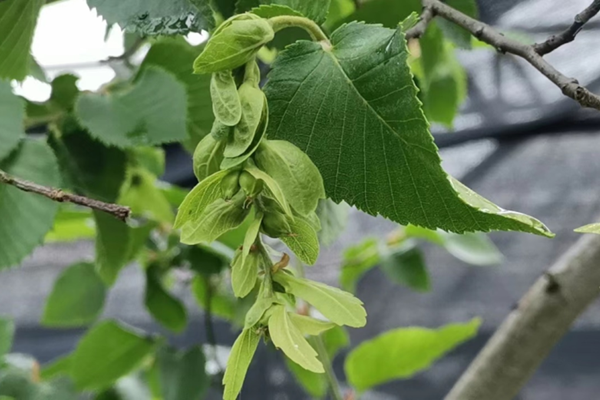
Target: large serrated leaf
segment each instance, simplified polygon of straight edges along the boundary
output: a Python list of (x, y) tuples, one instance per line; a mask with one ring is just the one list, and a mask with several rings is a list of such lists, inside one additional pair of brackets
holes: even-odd
[[(59, 204), (36, 194), (26, 193), (14, 187), (0, 183), (0, 269), (16, 265), (37, 246), (41, 244), (47, 232), (51, 229)], [(48, 145), (42, 142), (26, 140), (10, 156), (0, 163), (0, 169), (15, 177), (52, 187), (58, 186), (60, 178), (56, 159)]]
[(91, 135), (106, 144), (123, 148), (145, 145), (156, 145), (170, 142), (181, 141), (187, 138), (186, 121), (187, 97), (185, 87), (171, 74), (158, 68), (146, 68), (130, 90), (126, 92), (106, 95), (91, 93), (82, 94), (76, 104), (76, 113), (82, 125), (88, 129)]
[(371, 340), (364, 342), (353, 350), (346, 359), (345, 364), (346, 375), (350, 384), (359, 391), (364, 391), (374, 386), (396, 379), (403, 379), (408, 378), (418, 372), (428, 368), (431, 364), (452, 349), (475, 336), (481, 323), (478, 318), (463, 324), (450, 324), (436, 330), (414, 327), (397, 329), (386, 332)]
[(17, 147), (20, 141), (24, 136), (24, 132), (23, 121), (25, 113), (24, 104), (22, 100), (12, 93), (11, 86), (9, 82), (0, 81), (0, 161), (4, 159), (12, 151)]
[(122, 29), (135, 32), (145, 36), (168, 35), (184, 35), (190, 32), (199, 32), (213, 29), (214, 21), (208, 0), (149, 0), (143, 2), (116, 0), (88, 0), (87, 2), (90, 8), (95, 8), (100, 15), (110, 24), (118, 24)]
[(223, 379), (223, 383), (225, 387), (223, 396), (224, 400), (235, 400), (241, 391), (246, 374), (258, 345), (261, 337), (255, 333), (250, 329), (245, 329), (236, 340), (231, 351)]
[(340, 28), (332, 36), (332, 50), (326, 51), (319, 43), (297, 42), (281, 54), (275, 63), (266, 89), (271, 111), (268, 135), (272, 138), (288, 140), (308, 154), (320, 170), (323, 177), (327, 193), (334, 201), (345, 201), (372, 215), (380, 214), (403, 225), (410, 223), (432, 229), (438, 228), (459, 233), (470, 231), (513, 230), (552, 236), (548, 229), (536, 219), (520, 214), (502, 210), (476, 207), (453, 187), (440, 165), (441, 161), (429, 130), (407, 62), (408, 53), (402, 32), (373, 25), (351, 23)]
[(43, 0), (5, 0), (0, 2), (0, 79), (4, 78), (22, 80), (27, 76), (30, 64), (30, 49), (39, 11), (46, 1)]

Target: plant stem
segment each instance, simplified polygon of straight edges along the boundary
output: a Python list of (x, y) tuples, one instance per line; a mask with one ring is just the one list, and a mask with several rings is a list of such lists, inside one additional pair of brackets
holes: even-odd
[(330, 388), (331, 397), (335, 400), (345, 400), (341, 392), (339, 383), (333, 369), (332, 363), (328, 353), (326, 349), (325, 344), (321, 335), (318, 336), (315, 336), (312, 340), (317, 350), (318, 356), (324, 366), (325, 374), (327, 380)]
[(277, 32), (286, 28), (295, 27), (301, 28), (308, 32), (313, 40), (321, 42), (329, 43), (328, 38), (317, 24), (308, 18), (297, 16), (284, 15), (271, 18), (268, 20), (272, 26), (274, 31)]

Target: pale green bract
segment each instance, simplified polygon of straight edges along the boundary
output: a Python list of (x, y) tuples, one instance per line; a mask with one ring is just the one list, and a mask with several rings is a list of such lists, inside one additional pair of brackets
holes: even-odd
[(246, 258), (250, 252), (253, 245), (259, 236), (260, 227), (263, 219), (263, 213), (257, 212), (245, 235), (243, 244), (242, 253), (242, 264), (244, 263)]
[(246, 297), (252, 290), (255, 286), (258, 278), (259, 265), (263, 259), (261, 254), (257, 251), (251, 252), (244, 258), (240, 250), (233, 259), (231, 274), (231, 280), (233, 291), (236, 297), (241, 298)]
[(238, 92), (241, 103), (241, 118), (233, 130), (233, 135), (230, 136), (225, 148), (224, 153), (225, 157), (230, 158), (239, 157), (249, 149), (253, 142), (262, 120), (266, 102), (264, 93), (259, 88), (248, 82), (244, 82), (240, 87)]
[(589, 233), (600, 234), (600, 223), (595, 223), (593, 224), (585, 225), (585, 226), (575, 229), (575, 232), (582, 233)]
[(220, 165), (223, 159), (222, 151), (223, 149), (223, 142), (215, 140), (212, 135), (207, 135), (200, 141), (195, 150), (193, 157), (193, 162), (194, 172), (199, 182), (201, 182), (212, 174), (217, 173), (220, 169)]
[(470, 231), (513, 230), (551, 236), (551, 232), (539, 221), (526, 215), (499, 210), (489, 212), (475, 207), (457, 192), (442, 169), (438, 152), (428, 128), (407, 61), (408, 52), (402, 31), (359, 23), (350, 23), (339, 28), (331, 37), (332, 47), (327, 51), (318, 43), (299, 41), (282, 52), (274, 64), (266, 89), (270, 110), (269, 138), (289, 140), (306, 153), (320, 170), (328, 196), (337, 202), (345, 201), (372, 215), (379, 214), (403, 225), (410, 223), (432, 229), (438, 228), (459, 233)]
[(223, 400), (235, 400), (240, 392), (249, 366), (255, 353), (261, 337), (255, 333), (250, 329), (245, 329), (236, 340), (231, 351), (222, 383), (225, 385)]
[(283, 305), (277, 305), (273, 307), (271, 316), (268, 324), (269, 330), (269, 334), (275, 346), (283, 351), (290, 359), (309, 371), (320, 373), (324, 372), (323, 366), (317, 357), (317, 353), (309, 344), (297, 326), (293, 323)]
[(307, 215), (316, 210), (319, 200), (326, 197), (322, 178), (320, 172), (307, 155), (290, 142), (278, 140), (266, 140), (259, 146), (255, 157), (257, 166), (271, 176), (279, 185), (293, 208), (302, 215)]
[(323, 321), (317, 319), (302, 315), (290, 313), (289, 316), (292, 322), (303, 334), (308, 335), (316, 336), (328, 330), (333, 328), (338, 325), (331, 322)]
[(320, 251), (320, 247), (317, 234), (314, 228), (306, 221), (299, 217), (297, 217), (293, 220), (288, 220), (291, 232), (290, 234), (281, 236), (280, 238), (294, 253), (301, 261), (309, 265), (314, 265), (317, 260)]
[(175, 228), (181, 228), (187, 223), (197, 221), (207, 206), (223, 196), (221, 182), (231, 171), (220, 171), (203, 180), (188, 194), (180, 206), (174, 225)]
[(245, 328), (248, 329), (253, 327), (258, 324), (268, 310), (269, 310), (276, 300), (274, 297), (259, 297), (247, 313), (245, 319)]
[(273, 275), (273, 280), (281, 284), (285, 288), (287, 292), (301, 298), (313, 306), (327, 318), (337, 325), (345, 325), (356, 328), (365, 326), (366, 322), (366, 312), (360, 300), (349, 293), (327, 285), (302, 278), (298, 278), (284, 272), (280, 272)]
[(285, 195), (276, 181), (263, 171), (255, 167), (251, 166), (248, 166), (244, 169), (248, 172), (255, 178), (263, 181), (266, 186), (270, 191), (274, 198), (284, 211), (286, 215), (293, 218), (293, 215), (290, 207)]
[(242, 107), (236, 84), (230, 70), (217, 72), (212, 74), (211, 83), (211, 96), (213, 103), (213, 111), (217, 119), (227, 126), (234, 126), (239, 123), (242, 116)]
[(202, 54), (198, 57), (194, 63), (194, 72), (200, 74), (211, 73), (228, 70), (232, 70), (245, 64), (252, 59), (262, 46), (272, 40), (274, 36), (274, 32), (269, 22), (253, 14), (243, 14), (223, 23), (209, 40)]

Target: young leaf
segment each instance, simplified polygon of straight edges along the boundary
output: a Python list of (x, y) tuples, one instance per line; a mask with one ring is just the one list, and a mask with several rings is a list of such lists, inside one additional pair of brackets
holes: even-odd
[(245, 263), (245, 259), (250, 252), (252, 247), (259, 236), (260, 227), (263, 219), (263, 214), (258, 211), (247, 230), (245, 235), (242, 250), (242, 263)]
[(229, 171), (219, 171), (201, 181), (185, 198), (181, 204), (178, 211), (174, 226), (176, 228), (181, 228), (188, 223), (197, 221), (205, 210), (207, 206), (223, 196), (221, 181), (231, 172)]
[(379, 241), (374, 238), (370, 238), (357, 245), (345, 249), (340, 278), (340, 283), (343, 289), (353, 293), (355, 292), (357, 283), (361, 276), (376, 266), (380, 261)]
[(585, 225), (585, 226), (575, 229), (575, 232), (582, 233), (589, 233), (600, 234), (600, 223), (595, 223), (593, 224)]
[(309, 371), (320, 373), (324, 372), (323, 366), (317, 357), (317, 353), (306, 340), (302, 333), (290, 318), (284, 306), (277, 305), (273, 307), (271, 316), (268, 323), (269, 329), (269, 335), (275, 346), (283, 351), (290, 359)]
[(176, 298), (165, 289), (155, 268), (149, 266), (146, 271), (145, 306), (154, 318), (164, 326), (173, 331), (179, 333), (183, 331), (187, 325), (187, 313), (186, 309), (180, 300)]
[(293, 208), (302, 215), (307, 215), (316, 210), (319, 200), (325, 198), (325, 191), (322, 178), (319, 171), (307, 155), (290, 142), (277, 140), (268, 140), (263, 142), (256, 152), (255, 158), (258, 167), (272, 177), (279, 185)]
[(227, 365), (223, 380), (224, 388), (223, 400), (235, 400), (241, 391), (246, 374), (258, 345), (261, 337), (255, 333), (250, 329), (245, 329), (236, 340), (232, 348)]
[(264, 108), (266, 103), (264, 93), (259, 88), (248, 82), (244, 82), (239, 89), (239, 96), (241, 103), (241, 119), (238, 124), (234, 127), (233, 134), (230, 136), (225, 148), (224, 155), (228, 158), (233, 158), (238, 157), (245, 153), (251, 146), (258, 131), (260, 123), (263, 119)]
[(364, 342), (350, 352), (345, 362), (346, 375), (350, 384), (359, 391), (362, 392), (375, 386), (396, 379), (406, 379), (427, 368), (435, 361), (452, 349), (475, 336), (480, 325), (480, 319), (474, 319), (468, 323), (447, 325), (437, 330), (422, 328), (400, 328), (386, 332), (371, 340)]
[(118, 220), (114, 216), (98, 211), (94, 211), (94, 215), (97, 233), (95, 246), (96, 252), (96, 266), (99, 275), (105, 283), (110, 286), (114, 284), (120, 271), (130, 261), (131, 229), (128, 225)]
[(181, 141), (187, 138), (186, 121), (187, 97), (185, 88), (173, 75), (158, 68), (146, 68), (132, 87), (125, 92), (107, 95), (92, 93), (81, 94), (74, 109), (82, 125), (88, 129), (91, 135), (106, 144), (122, 148), (135, 147), (142, 145), (156, 145), (170, 142)]
[(478, 233), (471, 233), (460, 235), (448, 233), (441, 233), (444, 240), (443, 245), (448, 252), (460, 260), (472, 265), (481, 266), (497, 265), (503, 260), (503, 256), (498, 249), (487, 235)]
[(236, 84), (231, 71), (227, 70), (214, 73), (212, 75), (210, 89), (211, 87), (211, 96), (213, 103), (213, 112), (217, 119), (227, 126), (235, 126), (239, 123), (242, 116), (242, 107)]
[(0, 79), (4, 78), (22, 80), (27, 76), (30, 63), (30, 49), (39, 11), (46, 2), (43, 0), (11, 0), (0, 2)]
[(304, 300), (313, 306), (327, 318), (338, 325), (346, 325), (352, 327), (363, 327), (366, 323), (366, 312), (360, 300), (349, 293), (333, 287), (317, 282), (295, 277), (287, 273), (279, 272), (273, 276), (274, 281), (278, 282), (285, 287), (287, 292), (292, 294)]
[(55, 282), (52, 291), (47, 300), (41, 322), (45, 326), (52, 327), (71, 328), (84, 326), (94, 321), (101, 312), (105, 301), (106, 293), (105, 285), (96, 272), (94, 264), (86, 263), (80, 263), (71, 266), (62, 273)]
[(274, 33), (272, 28), (268, 21), (252, 14), (243, 14), (234, 17), (230, 20), (222, 24), (215, 32), (206, 45), (204, 50), (194, 63), (194, 72), (198, 74), (205, 74), (228, 70), (232, 70), (245, 64), (252, 59), (261, 47), (273, 39)]
[(12, 349), (12, 344), (15, 331), (15, 327), (14, 322), (10, 319), (0, 317), (0, 359)]
[[(268, 136), (272, 138), (288, 140), (296, 145), (311, 158), (322, 174), (327, 193), (336, 203), (343, 200), (372, 215), (380, 214), (404, 225), (411, 223), (432, 229), (439, 228), (459, 233), (467, 231), (516, 230), (548, 236), (553, 236), (542, 223), (530, 217), (505, 211), (491, 212), (474, 207), (459, 195), (442, 169), (438, 153), (421, 108), (412, 76), (407, 64), (408, 53), (402, 31), (351, 22), (332, 34), (332, 49), (326, 52), (320, 44), (303, 41), (295, 43), (282, 52), (275, 63), (265, 90), (269, 99), (271, 114)], [(302, 111), (290, 113), (292, 109)]]
[(431, 284), (430, 279), (422, 252), (417, 248), (413, 247), (408, 249), (402, 249), (391, 254), (383, 260), (382, 269), (390, 279), (396, 282), (407, 286), (417, 291), (426, 292), (431, 290)]
[(204, 30), (210, 31), (214, 26), (214, 21), (211, 8), (208, 1), (184, 0), (172, 0), (167, 2), (160, 0), (148, 0), (143, 3), (117, 0), (87, 0), (88, 6), (95, 9), (105, 19), (109, 25), (117, 24), (124, 30), (132, 31), (145, 36), (170, 35), (185, 35), (191, 32), (200, 32)]
[(319, 255), (320, 247), (317, 234), (311, 225), (303, 219), (297, 216), (293, 221), (289, 221), (291, 232), (292, 233), (279, 237), (294, 253), (301, 261), (309, 265), (314, 265), (317, 260)]
[[(24, 136), (24, 131), (23, 120), (25, 116), (25, 106), (23, 101), (13, 93), (9, 82), (0, 81), (0, 161), (10, 154), (18, 145), (20, 141)], [(0, 3), (0, 10), (3, 6)]]
[(291, 321), (303, 334), (308, 335), (317, 336), (337, 326), (334, 323), (320, 320), (310, 317), (297, 314), (291, 313), (288, 315)]
[[(37, 246), (41, 243), (47, 232), (51, 229), (58, 207), (58, 203), (38, 195), (24, 192), (10, 185), (0, 184), (0, 269), (18, 264)], [(9, 157), (0, 162), (0, 169), (16, 177), (34, 182), (38, 184), (54, 187), (58, 186), (60, 177), (57, 162), (50, 148), (42, 141), (24, 140), (17, 150), (13, 151)]]
[(234, 294), (240, 298), (246, 297), (256, 285), (258, 277), (259, 265), (263, 259), (259, 251), (254, 251), (249, 253), (245, 258), (241, 252), (239, 252), (233, 261), (231, 275), (231, 281)]
[(157, 360), (159, 368), (159, 378), (162, 396), (164, 400), (186, 400), (201, 399), (209, 386), (209, 379), (205, 371), (206, 360), (201, 348), (197, 346), (185, 352), (179, 352), (166, 348), (161, 349), (158, 353)]
[(155, 348), (155, 344), (153, 340), (146, 338), (131, 330), (127, 329), (112, 321), (106, 321), (97, 325), (88, 331), (78, 344), (72, 356), (70, 373), (76, 385), (80, 390), (105, 388), (121, 377), (126, 375), (135, 369)]
[(211, 243), (216, 240), (223, 234), (240, 226), (248, 215), (251, 210), (244, 207), (245, 195), (241, 189), (231, 200), (218, 199), (206, 207), (204, 211), (197, 220), (188, 223), (182, 228), (181, 241), (182, 243), (191, 245), (201, 243)]

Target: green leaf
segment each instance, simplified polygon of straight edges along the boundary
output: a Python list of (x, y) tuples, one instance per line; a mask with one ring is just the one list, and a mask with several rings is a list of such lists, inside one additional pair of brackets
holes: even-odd
[[(472, 37), (471, 33), (459, 26), (451, 22), (444, 19), (439, 19), (438, 23), (446, 36), (460, 48), (471, 49)], [(478, 19), (478, 6), (476, 0), (446, 0), (445, 2), (451, 7), (475, 19)]]
[(340, 350), (349, 346), (350, 342), (349, 334), (345, 328), (337, 326), (323, 333), (322, 336), (327, 352), (331, 360), (333, 360)]
[(52, 229), (45, 237), (44, 242), (69, 242), (84, 239), (93, 239), (96, 233), (92, 217), (92, 213), (88, 210), (81, 210), (63, 206), (59, 210), (54, 222)]
[(357, 245), (345, 249), (340, 278), (340, 283), (343, 289), (353, 293), (356, 291), (356, 286), (361, 276), (376, 266), (380, 261), (379, 241), (374, 238), (370, 238)]
[(349, 293), (333, 287), (317, 282), (295, 277), (286, 273), (280, 272), (273, 276), (274, 280), (284, 286), (287, 292), (301, 298), (313, 306), (327, 318), (338, 325), (347, 325), (353, 327), (363, 327), (366, 323), (366, 312), (360, 300)]
[(238, 157), (245, 153), (251, 146), (257, 134), (262, 134), (262, 132), (258, 132), (262, 121), (264, 120), (263, 115), (265, 111), (266, 102), (264, 93), (252, 83), (244, 82), (239, 89), (239, 98), (241, 102), (241, 118), (234, 128), (232, 134), (227, 142), (224, 152), (224, 156), (228, 158), (233, 158)]
[(302, 315), (291, 313), (288, 315), (291, 321), (303, 334), (308, 335), (317, 336), (337, 326), (334, 323), (320, 320), (310, 317)]
[(497, 265), (502, 262), (503, 256), (487, 235), (483, 234), (474, 234), (474, 233), (459, 235), (448, 233), (443, 233), (442, 236), (444, 239), (444, 246), (449, 253), (460, 260), (472, 265), (481, 266)]
[(392, 380), (409, 378), (415, 374), (430, 367), (432, 363), (457, 346), (474, 337), (477, 332), (481, 322), (476, 318), (467, 323), (461, 324), (450, 324), (436, 330), (416, 327), (395, 329), (384, 333), (373, 339), (364, 342), (350, 352), (345, 361), (345, 370), (349, 383), (360, 392)]
[(272, 4), (264, 4), (249, 10), (254, 14), (266, 19), (284, 15), (299, 16), (301, 17), (304, 16), (301, 12), (295, 10), (286, 5)]
[(130, 163), (135, 166), (146, 170), (156, 177), (164, 175), (166, 166), (165, 151), (163, 148), (153, 147), (141, 147), (130, 150), (130, 156), (131, 158)]
[(124, 92), (105, 95), (93, 93), (81, 94), (76, 104), (76, 112), (82, 125), (88, 129), (92, 136), (109, 145), (122, 148), (135, 147), (142, 145), (156, 145), (170, 142), (181, 141), (187, 138), (186, 121), (187, 97), (185, 88), (173, 75), (158, 68), (146, 68), (132, 87)]
[(228, 126), (235, 126), (239, 123), (242, 116), (242, 107), (236, 83), (230, 70), (213, 73), (212, 75), (210, 89), (211, 87), (211, 97), (213, 101), (213, 113), (222, 123)]
[(73, 109), (76, 100), (80, 92), (76, 84), (79, 78), (77, 76), (70, 74), (63, 74), (54, 78), (51, 84), (52, 88), (51, 96), (49, 102), (53, 108), (57, 108), (61, 110), (69, 111)]
[(250, 252), (255, 242), (259, 236), (260, 228), (262, 223), (263, 217), (263, 213), (257, 213), (248, 228), (245, 235), (242, 250), (242, 263), (244, 263), (246, 258)]
[(201, 348), (196, 346), (185, 352), (179, 352), (166, 348), (159, 351), (157, 359), (160, 373), (159, 377), (160, 381), (161, 391), (164, 400), (189, 400), (202, 399), (209, 386), (209, 380), (206, 374), (205, 369), (206, 360)]
[(187, 313), (186, 309), (180, 300), (176, 298), (165, 289), (156, 269), (153, 267), (146, 268), (146, 286), (144, 298), (144, 304), (152, 316), (165, 327), (177, 333), (183, 332), (187, 325)]
[(121, 195), (117, 202), (122, 205), (130, 207), (133, 214), (143, 216), (153, 220), (168, 223), (172, 223), (175, 217), (170, 203), (164, 194), (157, 185), (158, 181), (155, 175), (142, 168), (132, 168), (129, 172), (129, 178), (121, 190)]
[(314, 265), (319, 257), (320, 247), (317, 234), (311, 225), (307, 221), (297, 216), (294, 220), (289, 222), (289, 225), (292, 233), (279, 237), (294, 253), (303, 263), (310, 265)]
[(200, 182), (185, 198), (181, 204), (174, 225), (175, 229), (180, 228), (189, 223), (193, 223), (197, 222), (207, 207), (212, 203), (223, 196), (223, 192), (221, 183), (225, 177), (229, 175), (231, 171), (219, 171)]
[[(211, 301), (210, 307), (212, 314), (229, 321), (235, 320), (236, 314), (236, 303), (235, 299), (232, 295), (211, 289), (211, 293), (210, 297)], [(192, 291), (199, 306), (206, 310), (208, 305), (207, 303), (208, 297), (208, 279), (198, 276), (194, 278), (192, 285)]]
[(241, 391), (246, 374), (258, 345), (261, 337), (255, 333), (250, 329), (245, 329), (236, 340), (233, 346), (227, 363), (227, 367), (223, 378), (224, 390), (223, 400), (235, 400)]
[[(46, 234), (52, 226), (58, 207), (57, 203), (36, 194), (24, 192), (14, 187), (0, 183), (0, 237), (0, 269), (18, 264), (36, 247), (41, 244)], [(16, 151), (0, 163), (0, 169), (18, 178), (28, 180), (38, 184), (57, 188), (60, 179), (57, 162), (51, 150), (45, 143), (38, 141), (24, 140)]]
[(402, 249), (391, 254), (384, 259), (382, 265), (383, 270), (389, 278), (397, 283), (405, 285), (415, 290), (423, 292), (427, 292), (431, 290), (431, 284), (429, 275), (425, 263), (424, 257), (420, 249), (414, 247), (406, 249)]
[(290, 318), (284, 306), (277, 305), (272, 308), (272, 313), (269, 319), (268, 325), (269, 329), (269, 335), (275, 347), (281, 349), (287, 357), (307, 370), (318, 373), (324, 373), (323, 366), (317, 357), (317, 353), (310, 345), (304, 337), (302, 333)]
[(152, 45), (141, 66), (140, 72), (151, 66), (160, 67), (171, 73), (185, 86), (187, 93), (187, 129), (189, 137), (187, 144), (187, 149), (193, 150), (198, 142), (211, 131), (214, 120), (214, 116), (212, 112), (212, 103), (210, 93), (210, 75), (193, 76), (193, 63), (201, 50), (191, 46), (184, 41), (174, 41), (160, 41)]
[(258, 251), (250, 251), (248, 255), (244, 257), (242, 252), (239, 252), (233, 260), (231, 274), (231, 281), (234, 294), (240, 298), (246, 297), (255, 287), (258, 278), (259, 264), (263, 262), (263, 255)]
[(313, 20), (319, 24), (321, 24), (325, 22), (329, 8), (330, 0), (260, 0), (264, 4), (270, 4), (286, 6), (297, 11), (306, 17)]
[(52, 327), (71, 328), (84, 326), (94, 321), (100, 314), (105, 303), (106, 290), (103, 282), (96, 272), (94, 264), (86, 263), (78, 263), (63, 271), (54, 284), (52, 291), (47, 299), (41, 322), (44, 326)]
[(15, 327), (14, 322), (10, 319), (0, 317), (0, 361), (3, 356), (9, 352), (12, 346), (13, 339), (15, 331)]
[(260, 294), (252, 306), (246, 314), (244, 324), (245, 329), (248, 329), (252, 328), (259, 323), (265, 314), (272, 306), (277, 300), (273, 297), (261, 297)]
[(49, 363), (43, 366), (40, 372), (40, 379), (44, 381), (48, 381), (62, 375), (69, 375), (71, 366), (72, 359), (72, 355), (71, 354), (63, 356), (53, 360)]
[(575, 232), (582, 233), (587, 233), (600, 234), (600, 223), (595, 223), (593, 224), (585, 225), (585, 226), (575, 229)]
[(30, 64), (30, 49), (39, 11), (46, 1), (43, 0), (5, 0), (0, 3), (0, 79), (4, 78), (22, 80), (27, 76)]
[(94, 211), (94, 215), (97, 233), (95, 245), (96, 255), (96, 266), (99, 275), (107, 285), (113, 285), (115, 282), (121, 269), (130, 261), (131, 229), (123, 222), (117, 219), (113, 216), (99, 211)]
[(442, 246), (444, 245), (444, 239), (442, 235), (441, 231), (432, 230), (412, 225), (409, 225), (404, 228), (404, 234), (409, 238), (416, 238), (426, 240), (432, 243)]
[(263, 171), (255, 167), (248, 166), (244, 169), (249, 172), (255, 179), (262, 180), (273, 196), (276, 201), (281, 207), (284, 211), (287, 216), (294, 217), (287, 199), (278, 183), (269, 175)]
[(258, 167), (269, 175), (277, 182), (286, 198), (294, 209), (302, 215), (307, 215), (316, 210), (319, 200), (325, 198), (325, 190), (323, 186), (323, 180), (317, 168), (306, 154), (290, 142), (277, 140), (269, 140), (263, 142), (256, 152), (255, 159)]
[(88, 331), (78, 344), (72, 356), (70, 372), (74, 382), (80, 390), (105, 388), (121, 377), (126, 375), (139, 366), (143, 359), (153, 352), (155, 347), (154, 341), (141, 335), (130, 329), (122, 326), (113, 321), (106, 321), (100, 323)]
[(404, 20), (414, 12), (420, 13), (422, 8), (421, 0), (404, 0), (400, 1), (394, 0), (370, 0), (361, 5), (355, 12), (343, 19), (337, 21), (330, 28), (336, 28), (340, 26), (344, 23), (349, 23), (355, 21), (361, 21), (376, 24), (381, 24), (386, 27), (391, 28), (396, 28), (400, 22)]
[(288, 368), (297, 381), (312, 398), (320, 399), (324, 397), (327, 393), (329, 386), (328, 382), (324, 374), (316, 373), (305, 369), (288, 358), (286, 358), (285, 361)]
[(417, 98), (417, 91), (407, 64), (408, 53), (402, 32), (371, 25), (351, 23), (337, 30), (332, 36), (332, 50), (326, 51), (318, 43), (298, 42), (283, 51), (275, 63), (265, 90), (269, 99), (271, 114), (268, 136), (272, 138), (288, 140), (307, 153), (320, 170), (328, 195), (336, 202), (345, 201), (372, 215), (380, 214), (403, 225), (410, 223), (432, 229), (439, 228), (459, 233), (467, 231), (516, 230), (548, 236), (553, 236), (542, 223), (525, 215), (503, 211), (481, 210), (463, 199), (457, 192), (442, 169), (439, 156)]
[(223, 151), (224, 141), (218, 141), (214, 139), (212, 135), (207, 135), (198, 143), (193, 156), (194, 173), (200, 183), (201, 182), (208, 177), (220, 170), (220, 165), (223, 160)]
[(330, 199), (320, 199), (316, 211), (316, 213), (320, 222), (321, 228), (317, 233), (320, 241), (323, 245), (328, 246), (332, 245), (343, 232), (346, 228), (350, 208), (346, 202), (337, 204)]
[[(24, 102), (17, 96), (12, 93), (11, 86), (9, 82), (0, 81), (0, 161), (10, 154), (18, 145), (21, 139), (25, 136), (24, 133), (23, 121), (25, 116)], [(0, 4), (0, 9), (2, 8), (2, 4)]]
[(335, 27), (340, 26), (339, 22), (350, 16), (350, 15), (356, 11), (356, 3), (352, 0), (331, 0), (330, 8), (327, 17), (327, 19), (324, 25), (331, 31), (333, 31)]
[(117, 0), (87, 0), (88, 6), (95, 9), (110, 25), (117, 23), (122, 29), (138, 33), (144, 36), (167, 35), (184, 35), (190, 32), (200, 32), (204, 30), (211, 30), (214, 26), (214, 21), (208, 1), (198, 0), (173, 0), (169, 1), (155, 0), (146, 1), (142, 3)]
[(210, 246), (202, 245), (188, 246), (183, 256), (190, 263), (190, 268), (197, 273), (203, 275), (220, 274), (224, 269), (228, 267), (231, 261), (231, 257), (219, 249)]
[(260, 48), (265, 44), (272, 40), (274, 36), (274, 32), (268, 21), (252, 14), (243, 14), (237, 16), (221, 25), (207, 43), (202, 54), (194, 61), (194, 72), (198, 74), (205, 74), (228, 70), (232, 70), (241, 66), (252, 60)]

